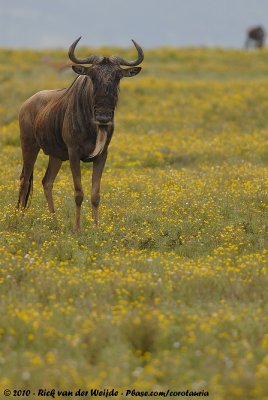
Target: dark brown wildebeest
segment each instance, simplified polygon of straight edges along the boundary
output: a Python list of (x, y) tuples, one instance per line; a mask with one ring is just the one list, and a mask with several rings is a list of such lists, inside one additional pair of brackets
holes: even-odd
[(265, 31), (261, 26), (257, 26), (249, 29), (248, 28), (247, 35), (245, 46), (247, 48), (252, 47), (257, 48), (261, 48), (264, 46), (265, 40)]
[[(41, 148), (50, 157), (46, 172), (42, 181), (50, 212), (55, 213), (52, 192), (53, 183), (61, 166), (62, 162), (69, 159), (74, 185), (74, 192), (76, 207), (76, 213), (74, 227), (75, 231), (80, 230), (80, 211), (84, 196), (81, 181), (80, 159), (85, 162), (93, 161), (91, 204), (93, 221), (98, 225), (98, 208), (100, 201), (100, 183), (107, 156), (107, 151), (114, 129), (114, 112), (118, 98), (119, 83), (122, 77), (133, 77), (140, 72), (141, 68), (137, 67), (143, 60), (144, 56), (141, 47), (133, 40), (138, 54), (135, 60), (129, 61), (117, 56), (106, 57), (98, 55), (93, 55), (82, 59), (76, 57), (74, 52), (80, 37), (69, 47), (69, 59), (76, 64), (92, 64), (90, 67), (76, 65), (71, 68), (79, 75), (68, 88), (57, 90), (45, 90), (37, 93), (31, 97), (22, 105), (19, 117), (21, 142), (23, 161), (23, 166), (20, 178), (20, 189), (18, 203), (18, 208), (25, 209), (32, 188), (34, 163)], [(128, 66), (131, 68), (121, 68), (121, 66)]]

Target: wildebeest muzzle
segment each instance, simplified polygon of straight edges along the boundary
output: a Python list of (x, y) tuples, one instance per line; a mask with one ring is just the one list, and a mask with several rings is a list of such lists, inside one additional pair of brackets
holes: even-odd
[(94, 116), (94, 122), (98, 125), (110, 125), (113, 123), (114, 111), (95, 111)]

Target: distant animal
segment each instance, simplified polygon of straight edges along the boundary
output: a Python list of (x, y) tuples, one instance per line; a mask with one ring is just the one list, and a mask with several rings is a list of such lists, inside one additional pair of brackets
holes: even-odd
[(53, 69), (57, 72), (60, 73), (68, 69), (70, 70), (74, 63), (70, 60), (66, 60), (56, 61), (51, 60), (50, 56), (46, 55), (47, 56), (42, 57), (40, 61), (43, 64), (47, 65)]
[(251, 47), (256, 48), (261, 48), (264, 46), (265, 40), (265, 36), (266, 36), (264, 28), (260, 26), (256, 26), (249, 29), (248, 28), (245, 46), (247, 49)]
[[(132, 62), (118, 56), (105, 57), (100, 55), (92, 55), (86, 58), (77, 58), (74, 53), (81, 36), (69, 47), (69, 59), (76, 64), (72, 68), (78, 76), (68, 88), (55, 90), (44, 90), (35, 94), (23, 103), (19, 115), (20, 135), (22, 151), (23, 165), (20, 177), (20, 187), (17, 207), (22, 210), (26, 207), (29, 196), (32, 191), (34, 163), (41, 148), (49, 158), (48, 166), (42, 182), (49, 209), (51, 213), (55, 212), (52, 194), (52, 187), (63, 161), (69, 160), (74, 184), (74, 194), (76, 209), (74, 228), (76, 232), (81, 229), (80, 213), (84, 195), (81, 183), (80, 161), (93, 162), (91, 202), (92, 206), (92, 217), (96, 225), (98, 224), (98, 209), (100, 201), (100, 183), (107, 156), (108, 147), (114, 131), (114, 113), (118, 98), (120, 80), (124, 77), (133, 77), (141, 71), (141, 67), (136, 67), (144, 60), (143, 49), (133, 40), (134, 45), (137, 51), (137, 58)], [(80, 64), (90, 64), (89, 68)], [(126, 65), (131, 68), (121, 68)]]

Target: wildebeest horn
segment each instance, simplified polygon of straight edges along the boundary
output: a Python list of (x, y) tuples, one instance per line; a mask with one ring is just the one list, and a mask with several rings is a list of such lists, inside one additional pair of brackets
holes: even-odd
[(93, 55), (86, 58), (80, 59), (79, 57), (79, 59), (74, 55), (74, 51), (76, 47), (77, 44), (81, 38), (81, 35), (78, 39), (73, 42), (69, 49), (68, 55), (69, 55), (70, 60), (77, 64), (94, 64), (99, 62), (103, 60), (104, 57), (100, 55)]
[(138, 55), (137, 59), (132, 61), (128, 61), (118, 56), (113, 56), (109, 57), (110, 61), (111, 61), (114, 63), (124, 66), (136, 66), (140, 64), (142, 62), (144, 58), (144, 54), (142, 49), (133, 39), (132, 41), (137, 50), (138, 54)]

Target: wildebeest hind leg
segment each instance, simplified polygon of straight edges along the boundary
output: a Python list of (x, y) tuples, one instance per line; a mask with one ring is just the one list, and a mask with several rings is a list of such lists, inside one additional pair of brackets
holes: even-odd
[(44, 192), (48, 205), (49, 211), (54, 214), (55, 210), (54, 207), (54, 203), (52, 193), (53, 184), (62, 164), (61, 160), (52, 156), (49, 156), (49, 161), (48, 166), (46, 172), (42, 181)]
[(30, 150), (32, 151), (23, 152), (23, 166), (22, 171), (20, 177), (20, 186), (19, 197), (18, 201), (17, 208), (20, 208), (25, 209), (32, 189), (33, 181), (33, 172), (34, 164), (35, 162), (40, 149), (40, 148), (35, 146)]

